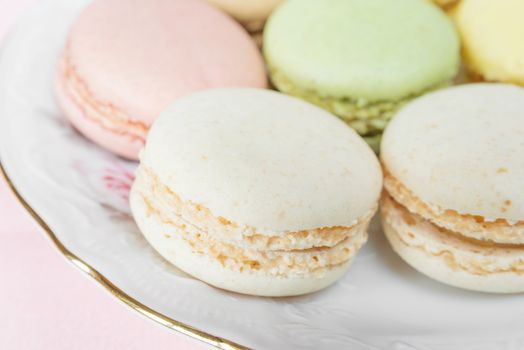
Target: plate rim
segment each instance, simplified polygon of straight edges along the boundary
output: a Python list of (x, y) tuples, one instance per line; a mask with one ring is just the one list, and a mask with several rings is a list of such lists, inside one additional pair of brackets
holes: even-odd
[(220, 349), (227, 350), (248, 350), (250, 349), (231, 340), (203, 331), (185, 323), (178, 321), (148, 307), (126, 293), (88, 263), (73, 253), (64, 245), (46, 222), (28, 202), (21, 194), (15, 186), (1, 160), (0, 161), (0, 178), (4, 179), (7, 186), (14, 195), (18, 203), (22, 206), (24, 210), (47, 236), (50, 240), (58, 252), (77, 268), (108, 292), (133, 310), (146, 317), (172, 330)]

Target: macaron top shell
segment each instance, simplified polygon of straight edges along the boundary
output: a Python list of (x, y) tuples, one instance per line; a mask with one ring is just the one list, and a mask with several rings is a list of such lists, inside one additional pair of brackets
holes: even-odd
[(376, 207), (382, 184), (380, 165), (373, 152), (357, 134), (334, 116), (301, 100), (268, 90), (227, 88), (200, 92), (175, 102), (152, 126), (146, 145), (140, 157), (142, 165), (151, 169), (165, 185), (182, 198), (206, 207), (216, 216), (220, 216), (236, 224), (249, 226), (261, 231), (275, 233), (336, 226), (351, 226)]
[(524, 89), (512, 85), (500, 84), (473, 84), (454, 87), (429, 94), (415, 100), (398, 113), (385, 131), (381, 147), (381, 159), (387, 171), (423, 201), (437, 209), (454, 210), (460, 214), (480, 216), (489, 221), (503, 219), (512, 222), (524, 220)]
[(231, 15), (239, 21), (243, 23), (254, 21), (262, 21), (266, 19), (276, 6), (280, 4), (283, 0), (207, 0)]
[(226, 86), (242, 86), (265, 87), (266, 83), (264, 64), (258, 49), (243, 28), (222, 12), (206, 2), (194, 0), (100, 0), (93, 3), (81, 14), (71, 29), (66, 55), (87, 87), (98, 100), (109, 103), (133, 118), (140, 118), (142, 122), (151, 123), (172, 100), (201, 89)]
[(287, 0), (269, 18), (264, 34), (264, 53), (271, 69), (277, 69), (283, 72), (290, 81), (303, 88), (313, 90), (332, 97), (355, 97), (372, 101), (400, 99), (423, 91), (448, 81), (456, 74), (459, 62), (459, 40), (451, 22), (439, 8), (429, 1), (411, 0), (324, 0)]
[(524, 85), (524, 0), (462, 0), (452, 13), (460, 33), (463, 38), (464, 53), (467, 63), (474, 72), (482, 74), (487, 80), (496, 80), (516, 83)]

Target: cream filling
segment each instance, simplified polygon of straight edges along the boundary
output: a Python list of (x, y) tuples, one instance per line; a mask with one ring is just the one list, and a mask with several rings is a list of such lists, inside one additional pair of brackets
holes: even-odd
[[(221, 236), (209, 231), (206, 223), (198, 220), (199, 216), (188, 218), (177, 214), (178, 207), (169, 212), (160, 208), (161, 198), (170, 196), (169, 192), (160, 194), (152, 189), (152, 183), (147, 181), (147, 177), (139, 170), (133, 189), (145, 204), (147, 209), (146, 215), (151, 216), (169, 228), (164, 234), (166, 239), (175, 238), (181, 239), (189, 245), (194, 253), (200, 254), (232, 270), (243, 272), (259, 273), (282, 276), (310, 274), (321, 276), (329, 269), (346, 263), (353, 259), (360, 248), (367, 240), (367, 230), (368, 222), (357, 226), (353, 232), (331, 246), (322, 246), (303, 249), (275, 249), (270, 245), (274, 249), (263, 248), (249, 243), (241, 244), (237, 241), (223, 240)], [(329, 233), (324, 235), (329, 238)], [(179, 205), (184, 206), (183, 201)]]
[(404, 207), (384, 192), (381, 201), (381, 214), (383, 223), (391, 228), (405, 246), (421, 251), (429, 257), (438, 259), (452, 270), (457, 271), (462, 271), (481, 276), (500, 273), (515, 273), (524, 276), (524, 245), (506, 245), (474, 240), (470, 238), (462, 237), (458, 234), (437, 226), (417, 214), (410, 212)]
[(384, 187), (391, 196), (410, 211), (439, 226), (451, 231), (460, 233), (461, 235), (473, 238), (479, 240), (487, 240), (499, 243), (508, 244), (520, 244), (524, 243), (524, 221), (520, 221), (511, 223), (504, 219), (491, 220), (480, 216), (461, 214), (453, 210), (438, 208), (423, 201), (419, 198), (393, 176), (384, 167)]
[(370, 220), (376, 211), (376, 207), (372, 209), (352, 226), (348, 227), (339, 226), (320, 228), (309, 230), (282, 232), (261, 232), (253, 227), (237, 224), (225, 218), (214, 216), (210, 210), (198, 204), (183, 200), (160, 181), (153, 171), (142, 164), (137, 173), (137, 177), (135, 181), (139, 181), (150, 198), (155, 198), (155, 205), (159, 213), (165, 218), (181, 217), (185, 222), (198, 222), (200, 228), (218, 239), (251, 249), (266, 250), (298, 250), (316, 247), (333, 247), (347, 238), (366, 232)]
[(83, 112), (84, 116), (109, 131), (127, 136), (133, 140), (139, 140), (144, 142), (148, 131), (148, 125), (135, 120), (111, 104), (102, 102), (96, 99), (85, 83), (77, 73), (70, 59), (67, 47), (61, 58), (59, 66), (59, 72), (64, 89), (75, 105)]
[(155, 207), (144, 195), (140, 194), (148, 209), (148, 215), (152, 215), (165, 226), (170, 227), (164, 234), (166, 240), (175, 237), (185, 241), (194, 253), (204, 256), (216, 262), (229, 269), (240, 272), (258, 272), (268, 275), (283, 276), (313, 274), (321, 276), (329, 269), (346, 263), (354, 257), (359, 249), (365, 242), (367, 238), (367, 233), (348, 238), (333, 247), (319, 248), (314, 248), (292, 251), (272, 250), (263, 251), (248, 249), (228, 242), (217, 240), (206, 232), (191, 224), (184, 221), (179, 217), (167, 221), (157, 212)]

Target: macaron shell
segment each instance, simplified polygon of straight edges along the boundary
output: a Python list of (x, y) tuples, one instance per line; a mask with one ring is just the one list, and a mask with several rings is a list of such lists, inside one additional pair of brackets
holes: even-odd
[(191, 0), (134, 0), (106, 0), (94, 2), (81, 14), (71, 30), (67, 49), (73, 65), (89, 89), (100, 102), (110, 103), (136, 120), (151, 123), (169, 103), (175, 99), (198, 90), (224, 86), (242, 86), (265, 87), (266, 83), (264, 64), (258, 49), (244, 29), (225, 14), (203, 1)]
[(55, 97), (60, 106), (69, 120), (75, 128), (92, 141), (104, 148), (122, 157), (133, 160), (138, 160), (137, 155), (144, 145), (144, 141), (139, 139), (133, 139), (124, 134), (120, 134), (103, 127), (91, 119), (87, 118), (81, 106), (74, 103), (64, 90), (62, 82), (58, 76), (55, 81)]
[(189, 274), (216, 287), (244, 294), (263, 296), (291, 296), (309, 293), (322, 289), (332, 284), (342, 276), (351, 264), (352, 260), (344, 264), (330, 269), (321, 277), (310, 275), (286, 277), (276, 277), (229, 270), (216, 261), (211, 260), (197, 253), (183, 240), (174, 235), (169, 238), (165, 235), (171, 228), (166, 224), (157, 220), (155, 216), (147, 215), (148, 209), (133, 190), (130, 197), (130, 202), (134, 218), (148, 241), (165, 259)]
[(475, 73), (482, 75), (485, 80), (508, 82), (524, 85), (524, 23), (522, 19), (524, 12), (524, 2), (520, 0), (462, 0), (452, 12), (453, 17), (463, 41), (463, 49), (465, 60), (471, 70)]
[(369, 101), (395, 100), (418, 94), (452, 79), (457, 72), (459, 63), (459, 39), (452, 23), (439, 8), (429, 1), (411, 0), (363, 0), (288, 0), (276, 9), (267, 22), (264, 34), (264, 51), (270, 70), (278, 70), (292, 83), (302, 89), (314, 91), (322, 96), (359, 98)]
[(524, 89), (516, 86), (501, 84), (469, 84), (442, 90), (424, 96), (414, 101), (399, 112), (385, 131), (381, 148), (381, 159), (387, 170), (400, 182), (425, 203), (434, 207), (436, 211), (448, 209), (458, 213), (482, 216), (485, 220), (506, 219), (510, 223), (524, 220), (524, 197), (521, 192), (524, 187), (524, 113)]
[(221, 216), (235, 223), (269, 231), (297, 231), (323, 227), (350, 226), (376, 208), (382, 185), (381, 170), (374, 153), (357, 134), (338, 119), (323, 110), (292, 97), (268, 90), (224, 88), (198, 93), (178, 101), (168, 108), (151, 128), (145, 149), (141, 156), (141, 163), (154, 170), (160, 180), (183, 199), (198, 203), (209, 209), (216, 216)]

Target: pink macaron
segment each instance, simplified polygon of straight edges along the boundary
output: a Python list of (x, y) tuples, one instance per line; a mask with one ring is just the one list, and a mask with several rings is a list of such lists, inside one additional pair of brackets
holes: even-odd
[(56, 78), (56, 94), (60, 105), (72, 124), (89, 139), (120, 156), (135, 160), (144, 143), (149, 127), (162, 110), (174, 100), (200, 90), (227, 86), (246, 87), (266, 87), (267, 81), (263, 60), (259, 51), (245, 30), (226, 15), (204, 1), (198, 0), (96, 0), (81, 13), (72, 28), (58, 66)]

